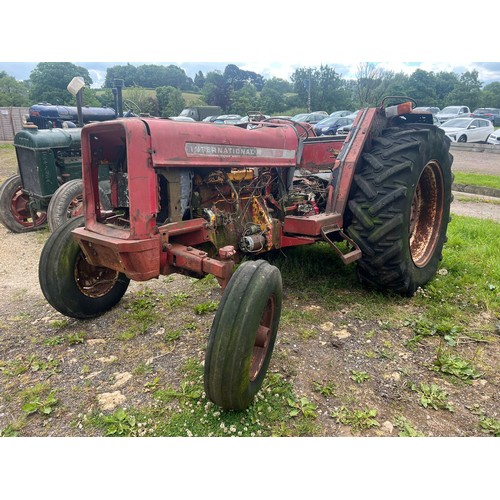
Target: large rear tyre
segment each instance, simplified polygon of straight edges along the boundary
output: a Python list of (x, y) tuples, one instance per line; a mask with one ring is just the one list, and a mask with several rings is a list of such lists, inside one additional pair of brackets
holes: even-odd
[[(83, 215), (83, 183), (81, 179), (73, 179), (63, 184), (56, 190), (49, 203), (47, 211), (47, 219), (49, 228), (51, 232), (55, 231), (57, 228), (69, 219)], [(100, 202), (101, 208), (107, 210), (112, 207), (103, 189), (99, 187)]]
[(45, 225), (47, 217), (46, 212), (42, 211), (35, 211), (32, 213), (30, 209), (30, 199), (22, 190), (23, 186), (22, 181), (19, 175), (15, 175), (8, 178), (0, 187), (0, 222), (9, 230), (16, 233), (22, 233), (41, 229)]
[(109, 310), (118, 303), (128, 288), (130, 279), (122, 274), (108, 268), (92, 266), (87, 261), (72, 233), (75, 228), (83, 226), (84, 221), (83, 217), (78, 217), (69, 220), (52, 233), (45, 244), (40, 257), (39, 266), (39, 280), (42, 291), (48, 302), (58, 311), (67, 316), (79, 319), (84, 319), (98, 316)]
[(432, 125), (409, 124), (404, 126), (386, 129), (372, 144), (372, 149), (362, 154), (362, 160), (355, 176), (348, 205), (347, 232), (362, 250), (362, 257), (358, 262), (358, 275), (362, 283), (378, 290), (391, 290), (403, 295), (409, 296), (432, 279), (436, 273), (442, 256), (450, 214), (452, 175), (451, 171), (452, 157), (449, 153), (449, 140), (442, 130)]
[(204, 378), (206, 395), (213, 402), (224, 409), (243, 410), (249, 406), (262, 384), (267, 370), (275, 343), (282, 305), (282, 283), (280, 271), (274, 266), (263, 260), (244, 262), (236, 271), (225, 290), (211, 328), (205, 360)]

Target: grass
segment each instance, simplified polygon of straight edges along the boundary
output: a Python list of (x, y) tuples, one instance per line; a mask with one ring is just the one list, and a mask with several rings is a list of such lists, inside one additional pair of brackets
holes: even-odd
[(188, 359), (183, 367), (184, 377), (176, 387), (166, 386), (158, 377), (148, 388), (152, 393), (156, 402), (150, 406), (134, 409), (119, 408), (111, 414), (92, 412), (83, 416), (82, 420), (86, 426), (99, 429), (107, 436), (183, 436), (187, 437), (206, 436), (244, 436), (248, 437), (310, 434), (314, 428), (314, 420), (316, 416), (316, 405), (304, 398), (296, 398), (293, 393), (291, 384), (278, 373), (269, 373), (253, 404), (246, 411), (224, 411), (207, 400), (203, 391), (203, 367), (196, 359)]
[[(497, 189), (500, 189), (500, 176), (489, 175), (483, 174), (470, 173), (458, 172), (454, 172), (454, 182), (457, 184), (461, 184), (479, 186)], [(499, 169), (499, 175), (500, 173), (500, 167)]]

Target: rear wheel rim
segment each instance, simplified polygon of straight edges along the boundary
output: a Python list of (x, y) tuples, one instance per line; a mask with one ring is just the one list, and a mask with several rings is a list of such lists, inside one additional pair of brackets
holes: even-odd
[(412, 202), (410, 217), (409, 238), (410, 252), (412, 260), (417, 267), (423, 267), (427, 264), (434, 254), (441, 228), (444, 208), (444, 183), (441, 169), (438, 163), (434, 161), (430, 161), (423, 170), (418, 181)]
[(36, 211), (34, 220), (30, 211), (29, 202), (30, 204), (29, 197), (24, 194), (21, 189), (18, 189), (12, 198), (11, 203), (11, 214), (17, 223), (25, 227), (31, 227), (43, 224), (46, 219), (46, 212)]

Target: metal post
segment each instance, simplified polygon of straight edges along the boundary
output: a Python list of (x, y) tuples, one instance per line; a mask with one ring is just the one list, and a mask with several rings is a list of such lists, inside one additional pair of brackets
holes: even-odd
[(83, 114), (82, 110), (83, 104), (83, 88), (77, 92), (76, 97), (77, 106), (78, 120), (78, 124), (80, 128), (83, 127)]
[(122, 93), (122, 89), (124, 85), (124, 80), (122, 79), (115, 79), (113, 83), (116, 89), (117, 105), (117, 109), (118, 117), (123, 117), (123, 104)]
[(308, 88), (308, 112), (311, 112), (311, 70), (309, 67), (309, 71)]

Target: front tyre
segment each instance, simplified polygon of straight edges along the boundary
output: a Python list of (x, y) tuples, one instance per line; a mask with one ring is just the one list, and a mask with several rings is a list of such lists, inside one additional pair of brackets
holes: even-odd
[(205, 360), (204, 378), (206, 395), (212, 402), (225, 409), (242, 410), (247, 408), (262, 385), (270, 360), (275, 343), (282, 305), (282, 283), (280, 271), (274, 266), (263, 260), (245, 262), (238, 267), (224, 292), (211, 328)]
[(449, 153), (449, 140), (441, 129), (431, 125), (410, 125), (385, 129), (379, 138), (374, 139), (371, 151), (363, 153), (362, 160), (355, 176), (348, 205), (350, 222), (347, 231), (350, 236), (361, 248), (362, 257), (358, 262), (358, 275), (362, 283), (378, 290), (390, 290), (409, 297), (434, 277), (440, 262), (448, 224), (452, 197), (451, 190), (453, 177), (451, 171), (452, 157)]
[(109, 310), (118, 303), (126, 291), (130, 280), (124, 275), (108, 268), (92, 266), (87, 261), (77, 242), (72, 235), (73, 230), (84, 225), (84, 217), (78, 217), (69, 220), (52, 233), (45, 244), (40, 257), (39, 266), (39, 280), (42, 292), (49, 303), (58, 311), (67, 316), (79, 319), (84, 319), (98, 316)]

